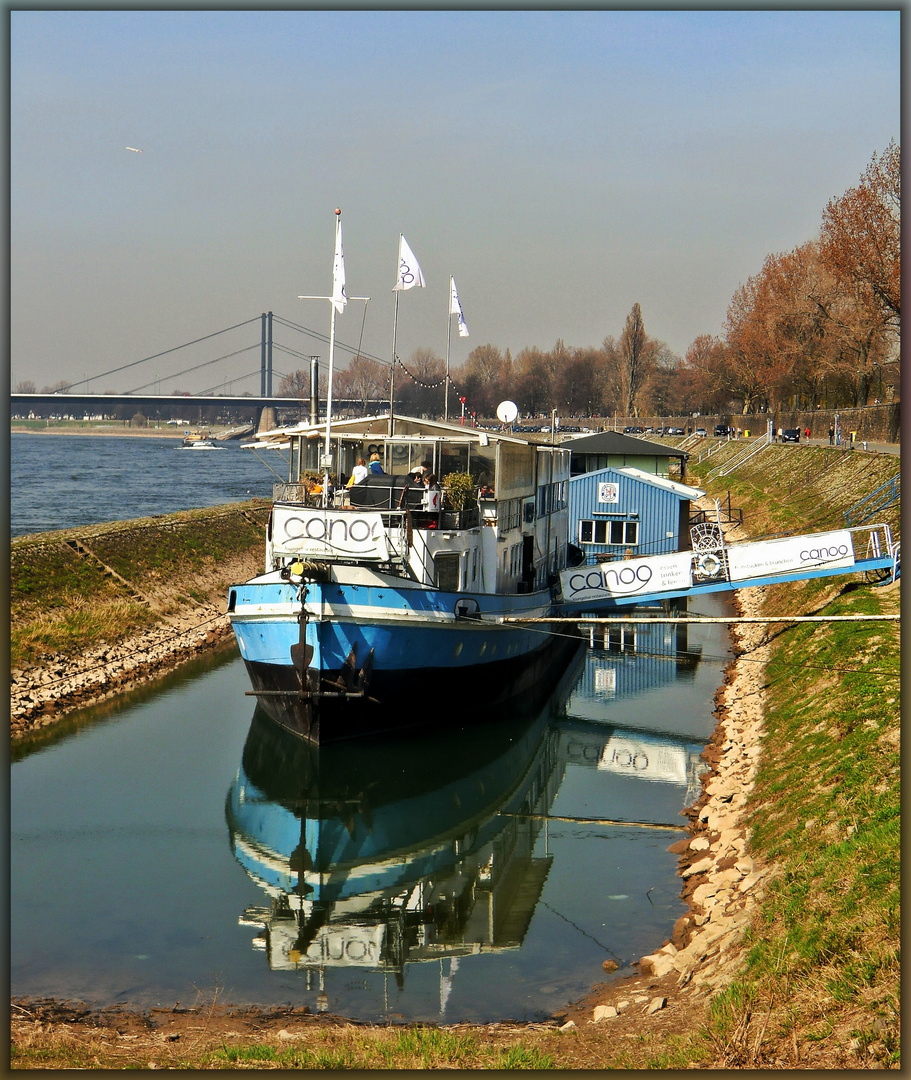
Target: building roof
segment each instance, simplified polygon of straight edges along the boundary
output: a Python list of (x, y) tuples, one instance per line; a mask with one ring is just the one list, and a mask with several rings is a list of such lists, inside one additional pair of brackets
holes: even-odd
[(700, 498), (707, 493), (703, 490), (659, 476), (651, 474), (630, 466), (614, 467), (611, 471), (630, 476), (635, 479), (672, 492), (682, 498), (692, 500)]
[(674, 457), (685, 459), (689, 456), (686, 452), (665, 444), (654, 442), (617, 432), (605, 431), (599, 433), (563, 441), (562, 446), (569, 449), (573, 455), (628, 455)]

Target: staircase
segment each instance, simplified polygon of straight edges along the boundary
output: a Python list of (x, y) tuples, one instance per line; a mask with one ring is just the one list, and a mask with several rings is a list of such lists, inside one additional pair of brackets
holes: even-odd
[(900, 473), (857, 502), (845, 512), (845, 523), (847, 527), (863, 524), (900, 499)]

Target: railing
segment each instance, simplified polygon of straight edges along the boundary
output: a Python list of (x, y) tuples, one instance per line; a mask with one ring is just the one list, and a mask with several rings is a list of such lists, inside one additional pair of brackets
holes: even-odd
[(746, 450), (731, 461), (718, 466), (707, 475), (706, 480), (710, 481), (720, 476), (725, 475), (744, 464), (771, 444), (773, 440), (773, 428), (769, 425), (765, 435), (756, 439), (757, 445), (751, 445)]
[(867, 521), (877, 513), (892, 504), (900, 498), (900, 474), (897, 475), (856, 503), (845, 512), (845, 520), (846, 526), (859, 525)]

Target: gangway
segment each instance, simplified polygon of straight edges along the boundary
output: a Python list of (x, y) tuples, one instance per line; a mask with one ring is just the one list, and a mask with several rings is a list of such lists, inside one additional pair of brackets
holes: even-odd
[(560, 572), (561, 593), (560, 613), (565, 615), (588, 614), (706, 594), (846, 574), (864, 573), (871, 582), (895, 581), (900, 575), (900, 544), (893, 539), (890, 527), (884, 523), (805, 535), (772, 537), (758, 541), (727, 544), (720, 524), (709, 521), (691, 527), (692, 550), (654, 556), (583, 565)]

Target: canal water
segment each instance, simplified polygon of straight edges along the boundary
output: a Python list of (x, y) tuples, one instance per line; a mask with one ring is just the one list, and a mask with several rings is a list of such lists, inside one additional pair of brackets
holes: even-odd
[[(581, 647), (541, 711), (468, 727), (315, 751), (286, 737), (257, 711), (242, 663), (234, 650), (192, 662), (160, 683), (72, 717), (12, 753), (10, 802), (11, 994), (145, 1008), (211, 1002), (304, 1006), (365, 1021), (483, 1022), (544, 1019), (604, 979), (603, 960), (619, 964), (618, 976), (665, 939), (684, 910), (671, 844), (682, 836), (683, 810), (699, 793), (700, 753), (714, 726), (712, 699), (729, 656), (726, 628), (712, 625), (627, 627)], [(178, 453), (173, 441), (83, 438), (91, 447), (64, 447), (76, 437), (25, 437), (42, 445), (13, 451), (13, 473), (33, 451), (79, 459), (66, 467), (79, 477), (86, 455), (107, 455), (109, 443), (144, 476), (161, 468), (181, 477), (184, 458), (212, 481), (220, 467), (194, 458), (245, 461), (243, 451)], [(219, 497), (199, 502), (200, 482), (165, 485), (170, 501), (140, 510), (137, 480), (110, 468), (119, 492), (115, 517), (201, 506), (248, 497), (239, 476), (218, 478)], [(33, 495), (21, 495), (11, 528), (38, 517)], [(84, 525), (86, 510), (61, 496), (55, 512)], [(90, 502), (93, 522), (115, 498), (111, 487)], [(724, 598), (700, 598), (699, 613), (722, 614)], [(260, 473), (258, 495), (271, 493), (271, 474), (252, 458)], [(476, 705), (466, 687), (466, 714)]]
[(684, 909), (669, 844), (680, 838), (681, 811), (698, 793), (699, 754), (712, 730), (712, 699), (727, 653), (724, 629), (715, 624), (689, 627), (687, 636), (655, 626), (580, 651), (543, 711), (473, 728), (314, 752), (287, 737), (256, 711), (241, 660), (234, 654), (195, 662), (157, 687), (97, 710), (84, 710), (37, 744), (17, 749), (11, 770), (11, 992), (15, 995), (75, 999), (99, 1005), (186, 1006), (213, 998), (236, 1004), (300, 1004), (365, 1020), (479, 1021), (544, 1019), (603, 979), (602, 961), (612, 959), (624, 970), (663, 941)]

